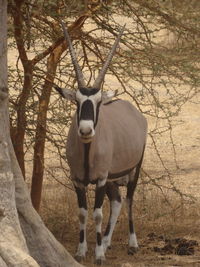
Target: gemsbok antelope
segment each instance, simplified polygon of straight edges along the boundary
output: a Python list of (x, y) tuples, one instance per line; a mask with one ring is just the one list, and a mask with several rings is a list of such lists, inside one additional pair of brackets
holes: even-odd
[[(95, 195), (95, 201), (93, 215), (96, 225), (96, 237), (95, 260), (96, 264), (101, 264), (105, 259), (105, 254), (106, 250), (111, 244), (111, 239), (113, 232), (121, 207), (121, 196), (118, 188), (123, 178), (126, 180), (127, 192), (126, 198), (128, 207), (129, 231), (128, 253), (132, 254), (138, 249), (138, 245), (133, 223), (132, 205), (134, 192), (136, 187), (142, 162), (145, 147), (147, 132), (147, 123), (144, 117), (130, 102), (118, 99), (111, 100), (116, 95), (116, 91), (101, 91), (101, 85), (108, 68), (124, 30), (123, 28), (116, 39), (100, 72), (92, 87), (87, 87), (83, 77), (83, 74), (79, 65), (67, 30), (62, 21), (62, 26), (66, 40), (68, 45), (78, 84), (78, 90), (73, 90), (65, 89), (55, 86), (55, 88), (64, 98), (76, 102), (77, 106), (76, 114), (74, 116), (69, 130), (67, 142), (67, 158), (71, 173), (71, 178), (73, 182), (77, 196), (79, 208), (80, 232), (79, 243), (75, 258), (79, 261), (85, 257), (87, 251), (86, 230), (87, 218), (88, 214), (86, 196), (86, 188), (89, 183), (96, 184)], [(101, 235), (102, 217), (102, 205), (106, 193), (110, 201), (110, 216), (103, 239)]]

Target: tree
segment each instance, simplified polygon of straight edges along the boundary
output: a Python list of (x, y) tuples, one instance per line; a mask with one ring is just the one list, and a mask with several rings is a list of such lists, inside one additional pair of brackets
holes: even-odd
[(80, 266), (71, 256), (59, 243), (45, 226), (41, 219), (32, 206), (26, 185), (23, 178), (22, 172), (17, 162), (10, 136), (9, 125), (8, 102), (7, 75), (7, 24), (7, 0), (1, 0), (0, 3), (0, 267), (13, 266), (20, 266), (25, 267), (29, 266), (33, 267), (40, 266), (46, 267), (47, 266)]
[[(169, 177), (170, 173), (161, 154), (156, 140), (158, 136), (167, 133), (173, 153), (175, 165), (176, 161), (175, 145), (173, 139), (173, 131), (176, 117), (184, 105), (198, 93), (199, 69), (198, 49), (199, 45), (199, 13), (194, 11), (199, 9), (198, 1), (184, 1), (184, 5), (180, 6), (178, 1), (141, 1), (137, 0), (113, 1), (100, 1), (93, 0), (72, 2), (68, 0), (62, 1), (42, 0), (35, 5), (33, 1), (10, 1), (10, 8), (14, 23), (14, 34), (20, 59), (23, 66), (23, 71), (18, 69), (10, 83), (17, 93), (11, 100), (11, 131), (15, 149), (23, 174), (25, 175), (26, 151), (34, 153), (33, 157), (34, 163), (32, 175), (32, 198), (35, 208), (39, 210), (45, 164), (45, 145), (47, 141), (54, 146), (54, 150), (58, 150), (58, 159), (64, 158), (64, 136), (60, 135), (61, 129), (68, 127), (71, 114), (72, 106), (64, 104), (56, 99), (51, 90), (53, 82), (63, 87), (76, 88), (73, 71), (68, 54), (64, 54), (65, 50), (63, 36), (59, 22), (61, 18), (65, 21), (76, 48), (80, 64), (89, 81), (95, 78), (110, 47), (119, 29), (126, 20), (126, 29), (122, 41), (121, 49), (117, 53), (108, 72), (104, 87), (111, 88), (113, 83), (109, 83), (109, 75), (114, 77), (114, 84), (119, 90), (119, 94), (130, 99), (146, 116), (154, 119), (154, 123), (149, 129), (149, 138), (155, 154), (159, 157), (158, 163), (163, 169), (164, 174)], [(67, 108), (67, 114), (58, 113), (61, 106)], [(184, 91), (180, 92), (177, 88), (184, 85)], [(161, 177), (156, 177), (152, 182), (159, 181)], [(27, 57), (30, 53), (34, 54), (34, 58)], [(30, 138), (23, 138), (26, 134)], [(148, 182), (152, 181), (149, 176)], [(165, 42), (168, 36), (169, 41)]]

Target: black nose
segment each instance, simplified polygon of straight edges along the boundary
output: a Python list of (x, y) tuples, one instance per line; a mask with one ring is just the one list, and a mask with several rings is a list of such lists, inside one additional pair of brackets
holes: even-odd
[(84, 136), (90, 135), (92, 133), (92, 129), (86, 130), (88, 131), (82, 131), (84, 130), (80, 129), (80, 134)]

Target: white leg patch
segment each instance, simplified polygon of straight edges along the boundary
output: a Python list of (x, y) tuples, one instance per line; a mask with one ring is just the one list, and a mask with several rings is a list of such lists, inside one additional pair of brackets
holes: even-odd
[(111, 239), (110, 234), (108, 235), (103, 237), (102, 242), (104, 251), (105, 253), (107, 249), (111, 244)]
[(103, 245), (100, 246), (96, 245), (95, 252), (96, 260), (101, 259), (101, 260), (105, 260), (104, 250)]
[(80, 226), (83, 227), (82, 229), (86, 228), (88, 213), (88, 211), (84, 208), (80, 208), (79, 210), (79, 214)]
[(102, 212), (102, 208), (95, 208), (94, 212), (93, 213), (93, 217), (95, 221), (96, 225), (96, 232), (100, 232), (101, 234), (101, 228), (103, 215)]
[(87, 243), (85, 239), (83, 243), (79, 243), (78, 248), (76, 254), (76, 256), (85, 257), (87, 250)]
[(129, 247), (131, 247), (138, 248), (138, 244), (136, 234), (135, 233), (131, 233), (129, 237)]
[(106, 251), (108, 247), (109, 246), (111, 245), (111, 241), (113, 232), (121, 209), (121, 204), (122, 206), (121, 202), (119, 202), (115, 200), (111, 202), (111, 209), (110, 226), (110, 230), (108, 235), (103, 237), (103, 241), (102, 241), (103, 243), (104, 251)]
[[(94, 218), (96, 225), (96, 234), (99, 233), (101, 234), (101, 228), (103, 215), (102, 212), (102, 208), (97, 208), (94, 210), (93, 217)], [(99, 246), (96, 242), (95, 255), (97, 261), (100, 260), (105, 260), (105, 258), (103, 246), (102, 244), (100, 245)]]
[(80, 208), (79, 211), (80, 230), (80, 231), (83, 230), (84, 232), (84, 238), (83, 242), (79, 242), (78, 248), (77, 249), (76, 256), (83, 257), (85, 257), (87, 250), (86, 232), (87, 219), (88, 215), (88, 211), (86, 209), (82, 208)]

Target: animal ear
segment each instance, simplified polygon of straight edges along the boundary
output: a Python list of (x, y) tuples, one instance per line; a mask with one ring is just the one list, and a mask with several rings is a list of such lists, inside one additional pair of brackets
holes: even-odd
[(113, 90), (115, 91), (108, 90), (110, 91), (103, 91), (102, 94), (102, 99), (103, 103), (106, 103), (112, 100), (112, 98), (116, 96), (118, 91), (119, 90)]
[(59, 94), (64, 98), (71, 101), (75, 100), (76, 96), (76, 92), (77, 91), (68, 89), (57, 87), (59, 86), (54, 86), (54, 87)]

